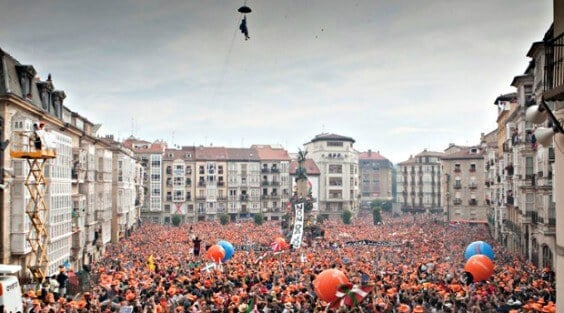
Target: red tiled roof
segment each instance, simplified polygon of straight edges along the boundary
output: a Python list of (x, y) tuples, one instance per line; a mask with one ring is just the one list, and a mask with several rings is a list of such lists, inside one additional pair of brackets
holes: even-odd
[[(305, 166), (307, 175), (320, 175), (320, 171), (314, 160), (310, 159), (306, 159)], [(293, 175), (296, 171), (298, 164), (297, 160), (292, 160), (290, 164), (290, 175)]]
[(259, 157), (257, 152), (256, 149), (250, 148), (226, 148), (227, 156), (228, 160), (231, 161), (259, 161)]
[(363, 152), (359, 153), (359, 160), (387, 160), (387, 158), (383, 157), (379, 152), (369, 151), (367, 152)]
[(200, 146), (195, 149), (196, 156), (196, 160), (212, 160), (219, 161), (221, 160), (226, 161), (227, 159), (227, 152), (225, 147), (206, 147)]
[[(123, 145), (136, 153), (163, 153), (164, 149), (166, 149), (167, 144), (163, 141), (158, 141), (158, 140), (153, 143), (144, 140), (140, 140), (132, 138), (127, 138), (129, 139), (124, 140)], [(149, 147), (145, 148), (134, 147), (134, 145), (146, 145)]]
[(195, 156), (195, 147), (191, 146), (184, 146), (180, 149), (165, 149), (164, 151), (163, 160), (173, 160), (177, 159), (190, 160), (194, 160)]
[[(468, 148), (442, 156), (441, 159), (446, 160), (463, 159), (483, 159), (484, 157), (484, 151), (478, 147), (468, 147)], [(476, 152), (471, 152), (472, 149), (476, 149)]]
[(290, 161), (291, 159), (288, 153), (285, 149), (281, 148), (274, 148), (269, 145), (252, 145), (251, 148), (255, 149), (257, 152), (260, 160), (285, 161)]

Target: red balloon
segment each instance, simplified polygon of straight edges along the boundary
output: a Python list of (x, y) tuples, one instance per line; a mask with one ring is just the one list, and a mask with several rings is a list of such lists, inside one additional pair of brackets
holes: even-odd
[(492, 261), (485, 255), (478, 254), (470, 257), (467, 261), (464, 267), (464, 270), (472, 275), (474, 283), (475, 282), (486, 280), (490, 278), (494, 271), (494, 265)]
[(207, 257), (214, 261), (214, 262), (219, 263), (225, 256), (225, 251), (223, 247), (219, 245), (215, 244), (217, 245), (213, 245), (208, 249), (207, 253)]
[(317, 276), (313, 282), (315, 294), (322, 300), (328, 302), (332, 302), (337, 298), (336, 293), (339, 287), (344, 284), (350, 283), (348, 279), (343, 272), (337, 269), (327, 269), (317, 275)]

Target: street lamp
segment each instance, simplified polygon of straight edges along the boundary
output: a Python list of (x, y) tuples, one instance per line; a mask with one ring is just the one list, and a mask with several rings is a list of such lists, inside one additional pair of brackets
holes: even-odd
[(526, 121), (531, 122), (537, 124), (541, 123), (548, 117), (553, 127), (538, 127), (534, 133), (538, 143), (544, 146), (551, 145), (551, 140), (555, 134), (560, 134), (560, 136), (556, 136), (557, 143), (564, 145), (564, 129), (560, 121), (558, 121), (554, 114), (549, 107), (545, 101), (541, 101), (541, 103), (530, 106), (526, 111), (525, 116)]

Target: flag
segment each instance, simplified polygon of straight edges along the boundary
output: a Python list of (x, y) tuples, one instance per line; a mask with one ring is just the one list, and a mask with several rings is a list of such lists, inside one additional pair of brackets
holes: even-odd
[(258, 307), (256, 303), (256, 296), (257, 295), (253, 296), (248, 304), (247, 311), (245, 312), (250, 313), (260, 313), (258, 309)]

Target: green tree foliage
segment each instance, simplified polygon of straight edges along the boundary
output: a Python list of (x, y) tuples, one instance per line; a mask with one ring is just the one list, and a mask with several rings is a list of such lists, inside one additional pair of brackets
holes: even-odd
[(317, 221), (317, 223), (321, 224), (326, 220), (328, 219), (328, 216), (324, 214), (319, 214), (316, 219)]
[(264, 215), (261, 213), (257, 213), (259, 214), (254, 214), (253, 219), (254, 219), (254, 223), (259, 226), (263, 224), (264, 220)]
[(392, 210), (392, 201), (385, 201), (382, 205), (382, 207), (381, 205), (383, 211), (387, 212), (391, 212)]
[(380, 210), (381, 211), (379, 207), (374, 207), (373, 210), (373, 221), (374, 225), (378, 225), (382, 220), (381, 214)]
[(344, 210), (341, 215), (342, 220), (344, 224), (349, 225), (351, 223), (352, 217), (352, 212), (349, 210)]
[(179, 215), (173, 215), (172, 218), (172, 223), (173, 225), (178, 227), (180, 224), (182, 220), (181, 216)]
[(220, 215), (220, 221), (221, 225), (226, 225), (228, 224), (230, 219), (228, 214), (224, 214)]

